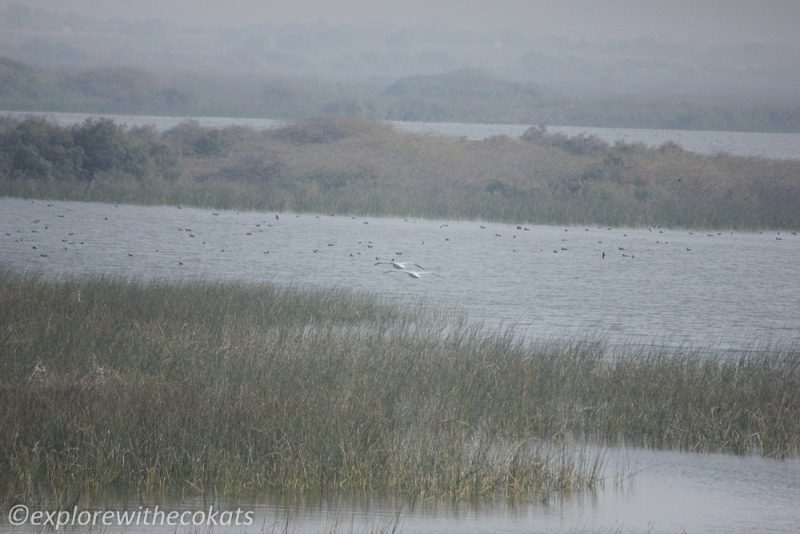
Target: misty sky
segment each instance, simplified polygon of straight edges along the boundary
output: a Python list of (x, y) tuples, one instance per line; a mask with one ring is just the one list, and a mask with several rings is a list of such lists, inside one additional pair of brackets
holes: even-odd
[(399, 26), (411, 26), (434, 20), (458, 28), (516, 28), (525, 30), (535, 36), (562, 36), (592, 40), (627, 39), (647, 35), (677, 42), (693, 42), (705, 44), (726, 43), (745, 41), (800, 46), (800, 0), (404, 0), (382, 1), (354, 0), (92, 0), (0, 0), (0, 8), (16, 3), (57, 12), (75, 11), (89, 17), (104, 18), (119, 16), (133, 20), (150, 18), (198, 24), (237, 26), (252, 24), (298, 22), (360, 25), (378, 21)]

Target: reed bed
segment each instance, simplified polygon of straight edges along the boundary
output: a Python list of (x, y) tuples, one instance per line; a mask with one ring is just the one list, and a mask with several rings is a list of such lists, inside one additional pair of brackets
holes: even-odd
[(2, 271), (0, 277), (0, 492), (6, 502), (51, 498), (60, 501), (112, 491), (169, 492), (210, 495), (237, 495), (271, 491), (310, 493), (331, 491), (386, 492), (431, 499), (528, 498), (589, 488), (602, 482), (602, 453), (589, 452), (580, 444), (628, 442), (651, 446), (784, 457), (797, 454), (800, 443), (800, 353), (794, 348), (738, 357), (681, 351), (642, 352), (609, 347), (602, 343), (522, 343), (509, 334), (486, 333), (457, 318), (419, 316), (393, 308), (376, 298), (340, 291), (316, 291), (243, 284), (200, 282), (163, 283), (104, 278), (57, 280)]

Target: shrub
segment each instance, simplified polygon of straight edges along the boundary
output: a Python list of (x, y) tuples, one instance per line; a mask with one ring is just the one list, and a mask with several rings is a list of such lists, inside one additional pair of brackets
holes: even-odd
[(40, 118), (28, 118), (7, 127), (4, 131), (0, 131), (0, 169), (9, 179), (23, 179), (92, 180), (102, 173), (130, 175), (142, 180), (147, 174), (173, 179), (180, 173), (180, 167), (173, 151), (150, 132), (145, 129), (137, 129), (131, 135), (121, 126), (109, 119), (87, 120), (83, 124), (69, 128), (63, 128)]
[(299, 121), (276, 130), (274, 134), (278, 139), (298, 144), (320, 144), (331, 143), (355, 134), (366, 122), (353, 119), (327, 118), (314, 118)]
[(141, 177), (144, 172), (144, 164), (142, 154), (136, 153), (126, 135), (124, 127), (115, 123), (110, 119), (88, 119), (82, 125), (74, 127), (71, 132), (74, 144), (83, 150), (85, 156), (83, 167), (88, 178), (93, 178), (97, 173), (114, 169), (122, 170)]
[(204, 157), (222, 156), (227, 155), (231, 147), (232, 143), (226, 134), (228, 129), (215, 129), (202, 127), (195, 120), (188, 120), (164, 132), (164, 138), (173, 141), (182, 154), (190, 156), (194, 155)]
[(593, 135), (586, 135), (568, 136), (561, 134), (550, 135), (550, 143), (554, 146), (560, 148), (573, 155), (590, 155), (604, 152), (609, 149), (610, 145), (606, 142), (598, 137)]
[(72, 177), (81, 174), (85, 160), (85, 154), (81, 148), (75, 145), (69, 131), (61, 128), (41, 118), (28, 118), (10, 127), (0, 134), (0, 169), (10, 178), (29, 178), (60, 179)]

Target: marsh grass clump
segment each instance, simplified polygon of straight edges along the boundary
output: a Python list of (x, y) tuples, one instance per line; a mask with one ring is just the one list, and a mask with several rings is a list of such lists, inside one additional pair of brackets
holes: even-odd
[(611, 348), (602, 343), (523, 343), (508, 333), (487, 333), (455, 318), (411, 315), (372, 297), (341, 291), (313, 291), (253, 284), (205, 282), (142, 282), (111, 278), (54, 280), (2, 271), (0, 277), (0, 488), (6, 502), (48, 497), (56, 500), (121, 491), (235, 495), (272, 491), (315, 493), (335, 490), (390, 493), (433, 499), (531, 498), (589, 488), (603, 481), (602, 455), (585, 452), (581, 444), (635, 443), (650, 446), (783, 457), (797, 454), (800, 437), (800, 358), (797, 350), (775, 350), (761, 356), (735, 358), (678, 351), (642, 353)]

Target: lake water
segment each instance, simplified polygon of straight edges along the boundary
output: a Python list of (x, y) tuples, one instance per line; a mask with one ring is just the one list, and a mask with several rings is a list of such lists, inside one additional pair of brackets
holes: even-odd
[[(787, 345), (800, 343), (800, 237), (792, 233), (694, 232), (685, 229), (528, 226), (476, 222), (283, 214), (277, 222), (274, 213), (215, 211), (203, 209), (38, 201), (2, 197), (0, 205), (0, 264), (14, 268), (58, 274), (115, 274), (140, 278), (241, 280), (321, 287), (346, 287), (409, 303), (421, 302), (440, 308), (461, 311), (491, 327), (513, 328), (521, 337), (604, 339), (612, 343), (672, 345), (726, 349), (757, 349), (767, 345)], [(375, 263), (377, 259), (415, 262), (439, 275), (414, 279)]]
[[(571, 136), (582, 135), (593, 135), (608, 142), (641, 143), (648, 146), (657, 147), (669, 141), (674, 142), (688, 150), (702, 154), (729, 153), (733, 155), (795, 160), (800, 159), (800, 133), (774, 133), (676, 130), (586, 127), (548, 125), (547, 131)], [(431, 123), (420, 122), (388, 121), (399, 130), (475, 140), (501, 135), (520, 137), (531, 125), (508, 124)], [(19, 117), (31, 115), (42, 116), (63, 125), (78, 124), (91, 117), (108, 117), (128, 126), (152, 126), (162, 132), (189, 119), (184, 117), (124, 115), (112, 115), (48, 112), (22, 112), (0, 111), (0, 115)], [(286, 123), (280, 120), (265, 119), (217, 117), (193, 117), (199, 124), (209, 127), (222, 127), (238, 125), (259, 129), (274, 128)]]
[[(421, 301), (432, 307), (465, 311), (491, 328), (512, 327), (521, 337), (602, 338), (612, 343), (664, 344), (736, 350), (800, 343), (800, 238), (792, 233), (693, 232), (685, 229), (527, 226), (488, 223), (281, 213), (218, 211), (171, 206), (154, 207), (0, 198), (0, 267), (60, 275), (112, 274), (138, 278), (243, 280), (320, 287), (346, 287), (411, 304)], [(795, 532), (800, 529), (800, 461), (617, 448), (606, 451), (606, 481), (597, 490), (514, 506), (508, 503), (454, 506), (338, 496), (306, 500), (265, 498), (237, 501), (229, 506), (256, 511), (256, 528), (272, 532), (367, 532), (399, 526), (401, 532)], [(415, 261), (440, 275), (415, 279), (375, 264), (376, 258)], [(207, 502), (166, 500), (161, 509), (203, 510)], [(618, 485), (619, 473), (632, 475)]]

